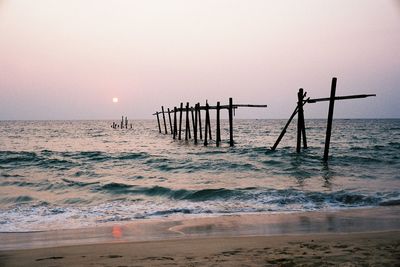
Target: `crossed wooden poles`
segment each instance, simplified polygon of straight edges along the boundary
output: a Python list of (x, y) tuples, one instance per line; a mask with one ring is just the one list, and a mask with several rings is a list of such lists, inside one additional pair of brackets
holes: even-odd
[(296, 114), (298, 115), (297, 128), (297, 140), (296, 151), (300, 153), (301, 147), (301, 140), (303, 140), (303, 148), (307, 149), (307, 143), (305, 127), (304, 115), (304, 111), (303, 106), (307, 103), (314, 103), (326, 101), (329, 101), (329, 105), (326, 134), (323, 159), (325, 162), (328, 161), (329, 153), (330, 141), (331, 137), (333, 116), (334, 108), (334, 104), (336, 100), (342, 100), (362, 98), (376, 96), (376, 94), (365, 94), (342, 96), (336, 96), (336, 90), (337, 78), (334, 77), (332, 80), (330, 97), (326, 98), (318, 98), (314, 99), (306, 98), (306, 94), (301, 87), (299, 90), (297, 106), (289, 119), (275, 143), (271, 148), (271, 150), (275, 150), (278, 145), (286, 132), (287, 129)]
[[(204, 146), (207, 146), (212, 138), (210, 116), (210, 110), (216, 110), (216, 146), (219, 147), (221, 142), (221, 133), (220, 112), (225, 109), (228, 110), (229, 120), (229, 145), (234, 147), (233, 132), (233, 118), (235, 110), (240, 107), (264, 108), (268, 105), (233, 104), (233, 99), (229, 98), (229, 105), (221, 105), (219, 101), (216, 106), (210, 106), (206, 100), (206, 105), (202, 106), (198, 102), (194, 107), (189, 105), (188, 101), (185, 108), (181, 102), (179, 107), (174, 107), (172, 110), (168, 107), (166, 112), (163, 105), (161, 108), (161, 112), (157, 112), (153, 114), (157, 116), (158, 127), (160, 134), (162, 132), (159, 114), (162, 114), (164, 133), (168, 134), (167, 125), (165, 115), (168, 114), (170, 130), (170, 132), (173, 136), (173, 139), (181, 140), (182, 136), (182, 128), (183, 112), (186, 116), (185, 135), (185, 141), (192, 138), (191, 133), (190, 118), (191, 116), (194, 144), (198, 144), (199, 139), (204, 141)], [(203, 135), (201, 115), (201, 111), (205, 111), (204, 140), (203, 139)], [(173, 113), (173, 121), (171, 118), (171, 113)], [(179, 114), (179, 126), (177, 117)]]

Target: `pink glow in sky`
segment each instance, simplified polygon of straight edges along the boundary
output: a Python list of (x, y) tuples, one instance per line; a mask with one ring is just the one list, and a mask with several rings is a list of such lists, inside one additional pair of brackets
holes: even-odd
[[(400, 117), (400, 6), (397, 0), (343, 0), (277, 1), (257, 0), (247, 1), (225, 0), (158, 0), (129, 1), (79, 0), (0, 0), (0, 119), (114, 119), (123, 114), (131, 118), (151, 118), (151, 114), (162, 105), (172, 107), (182, 101), (215, 103), (219, 100), (226, 103), (231, 95), (237, 103), (269, 104), (266, 110), (240, 110), (236, 116), (240, 118), (287, 118), (294, 107), (298, 88), (303, 87), (311, 97), (328, 97), (332, 76), (338, 77), (337, 95), (377, 93), (379, 97), (338, 103), (335, 109), (335, 117)], [(320, 104), (307, 107), (306, 117), (326, 117), (327, 105)], [(113, 97), (118, 97), (118, 103), (113, 103)]]

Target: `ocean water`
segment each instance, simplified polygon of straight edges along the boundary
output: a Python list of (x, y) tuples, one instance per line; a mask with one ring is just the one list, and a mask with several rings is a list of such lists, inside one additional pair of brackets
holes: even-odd
[[(174, 141), (171, 135), (160, 134), (155, 120), (133, 121), (133, 129), (110, 129), (111, 121), (0, 121), (0, 232), (15, 232), (85, 227), (163, 217), (213, 216), (222, 214), (288, 212), (319, 210), (329, 210), (400, 205), (400, 119), (372, 120), (334, 120), (329, 163), (322, 162), (326, 124), (326, 120), (306, 120), (307, 136), (309, 148), (298, 154), (295, 150), (296, 132), (295, 120), (275, 152), (270, 150), (287, 120), (234, 120), (235, 147), (229, 148), (227, 120), (222, 122), (222, 146), (217, 148), (212, 139), (210, 146), (194, 145), (192, 141)], [(213, 137), (215, 137), (215, 121), (212, 121)]]

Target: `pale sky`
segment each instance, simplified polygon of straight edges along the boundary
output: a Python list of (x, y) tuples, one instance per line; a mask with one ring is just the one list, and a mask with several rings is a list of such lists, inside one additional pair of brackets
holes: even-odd
[[(400, 1), (390, 0), (278, 0), (274, 1), (260, 0), (136, 0), (0, 0), (0, 119), (119, 119), (121, 114), (133, 118), (152, 118), (151, 114), (161, 106), (172, 107), (186, 101), (193, 102), (227, 103), (230, 96), (237, 104), (269, 104), (267, 109), (239, 109), (236, 118), (288, 118), (295, 106), (298, 88), (303, 87), (310, 97), (329, 97), (331, 78), (338, 77), (337, 95), (376, 93), (376, 98), (342, 101), (335, 106), (335, 118), (400, 118)], [(327, 103), (306, 105), (305, 112), (306, 118), (326, 118)], [(113, 97), (118, 97), (118, 103), (113, 103)]]

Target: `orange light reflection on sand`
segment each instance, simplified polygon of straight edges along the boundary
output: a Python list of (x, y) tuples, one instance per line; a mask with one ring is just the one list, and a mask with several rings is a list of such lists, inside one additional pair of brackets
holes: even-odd
[(114, 238), (119, 239), (122, 237), (122, 228), (119, 226), (113, 226), (112, 230), (112, 234)]

